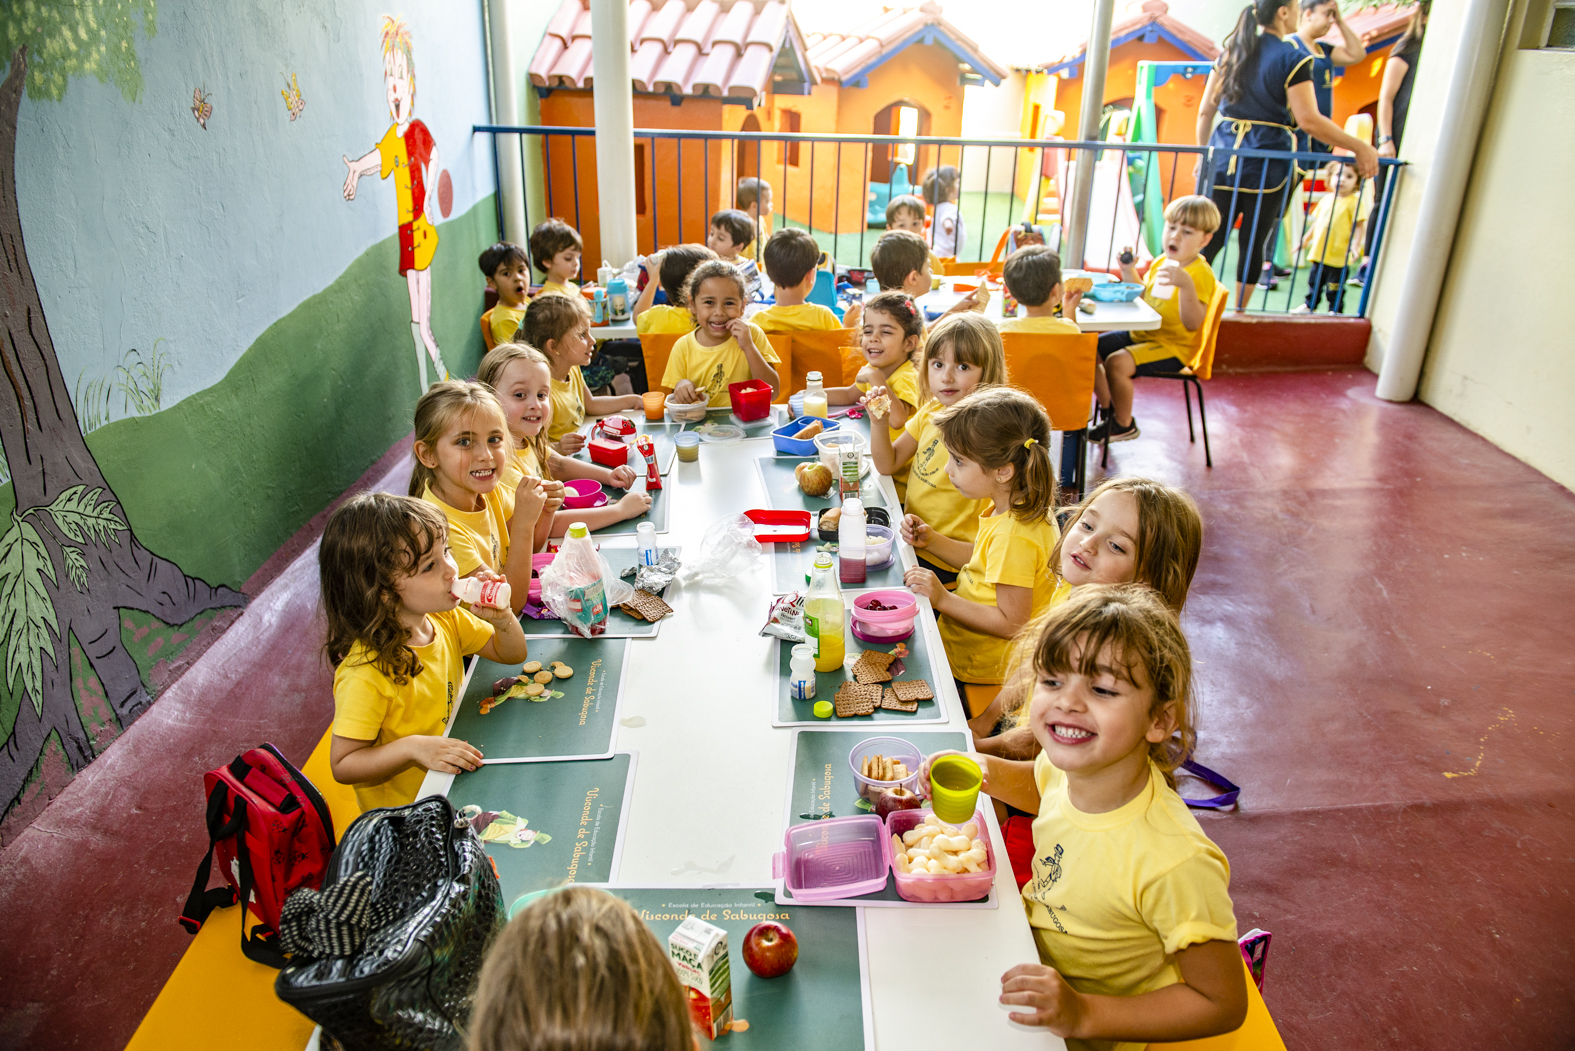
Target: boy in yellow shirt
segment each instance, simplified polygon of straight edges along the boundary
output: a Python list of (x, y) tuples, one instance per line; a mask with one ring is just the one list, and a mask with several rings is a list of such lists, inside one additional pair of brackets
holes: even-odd
[(744, 177), (739, 180), (735, 193), (735, 208), (747, 216), (753, 229), (759, 233), (742, 246), (739, 254), (748, 259), (754, 260), (758, 258), (757, 249), (761, 237), (769, 237), (772, 231), (773, 193), (771, 184), (762, 178)]
[(736, 209), (724, 209), (712, 215), (708, 232), (707, 245), (718, 258), (735, 266), (745, 281), (747, 294), (753, 296), (760, 288), (759, 267), (753, 256), (745, 256), (741, 254), (745, 247), (752, 244), (755, 236), (755, 224), (748, 214)]
[(578, 298), (580, 294), (578, 287), (570, 283), (579, 273), (583, 248), (582, 238), (574, 228), (561, 219), (551, 218), (533, 228), (528, 244), (536, 265), (545, 275), (540, 294), (556, 293)]
[[(717, 257), (709, 247), (696, 244), (682, 244), (647, 257), (644, 266), (648, 281), (632, 311), (638, 334), (687, 334), (695, 328), (694, 318), (687, 306), (686, 290), (690, 276), (701, 263)], [(668, 304), (654, 304), (654, 298), (658, 285), (667, 296)]]
[(882, 291), (901, 291), (916, 299), (931, 291), (932, 273), (929, 248), (920, 236), (909, 231), (897, 230), (882, 234), (871, 252), (871, 268)]
[(530, 266), (525, 252), (519, 245), (500, 241), (481, 253), (478, 264), (486, 279), (486, 285), (497, 293), (498, 301), (492, 309), (489, 322), (493, 345), (512, 342), (523, 318), (529, 298)]
[[(1009, 257), (1004, 268), (1003, 277), (1007, 290), (1024, 308), (1026, 316), (1005, 318), (998, 325), (1001, 332), (1012, 332), (1076, 334), (1080, 331), (1074, 320), (1076, 308), (1082, 296), (1082, 291), (1065, 294), (1058, 253), (1046, 246), (1037, 245), (1021, 248)], [(1061, 308), (1062, 317), (1054, 316), (1057, 305)]]
[(763, 250), (763, 260), (767, 274), (775, 287), (775, 304), (757, 313), (751, 320), (767, 332), (779, 332), (851, 329), (858, 327), (861, 305), (854, 304), (848, 308), (845, 318), (841, 320), (827, 306), (805, 302), (816, 282), (823, 253), (813, 236), (803, 229), (787, 228), (772, 235)]
[(1366, 226), (1372, 207), (1371, 196), (1354, 166), (1335, 161), (1326, 166), (1324, 176), (1326, 185), (1336, 187), (1335, 192), (1325, 196), (1316, 207), (1301, 245), (1312, 265), (1307, 301), (1292, 309), (1291, 313), (1309, 313), (1317, 310), (1320, 298), (1326, 295), (1331, 312), (1341, 314), (1348, 268), (1360, 265)]
[[(1164, 255), (1153, 262), (1144, 279), (1146, 302), (1162, 316), (1161, 328), (1136, 335), (1126, 330), (1099, 335), (1096, 398), (1105, 419), (1087, 433), (1089, 442), (1104, 442), (1107, 430), (1110, 442), (1132, 440), (1141, 434), (1132, 414), (1134, 377), (1179, 371), (1193, 359), (1217, 282), (1208, 262), (1199, 254), (1221, 222), (1219, 210), (1211, 199), (1197, 194), (1174, 199), (1165, 211)], [(1127, 282), (1139, 281), (1134, 265), (1122, 263), (1122, 278)]]
[[(920, 197), (910, 194), (893, 197), (886, 209), (886, 231), (900, 230), (910, 232), (922, 238), (925, 232), (926, 204)], [(930, 249), (929, 255), (932, 272), (939, 273), (942, 269), (942, 260)]]

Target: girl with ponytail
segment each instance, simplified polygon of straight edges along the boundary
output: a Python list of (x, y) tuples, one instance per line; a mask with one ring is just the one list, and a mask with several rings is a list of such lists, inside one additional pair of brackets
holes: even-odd
[[(1218, 150), (1294, 150), (1296, 128), (1331, 146), (1351, 152), (1360, 176), (1371, 177), (1377, 172), (1377, 152), (1371, 145), (1348, 134), (1319, 111), (1313, 83), (1313, 58), (1285, 40), (1296, 30), (1300, 14), (1298, 0), (1255, 0), (1244, 7), (1231, 34), (1223, 42), (1223, 52), (1211, 73), (1199, 111), (1196, 142)], [(1240, 217), (1237, 309), (1245, 308), (1247, 289), (1261, 271), (1266, 243), (1279, 224), (1290, 181), (1292, 160), (1210, 153), (1201, 165), (1197, 192), (1211, 195), (1223, 219), (1203, 253), (1211, 265)], [(1223, 119), (1213, 128), (1216, 113)]]
[(1012, 387), (983, 387), (933, 416), (949, 458), (944, 471), (965, 499), (985, 501), (972, 542), (946, 537), (913, 514), (903, 519), (902, 536), (917, 549), (929, 549), (946, 562), (962, 566), (955, 593), (947, 591), (935, 573), (919, 565), (907, 571), (905, 582), (914, 593), (926, 596), (941, 619), (940, 630), (954, 676), (963, 683), (1002, 684), (1008, 676), (1012, 637), (1049, 606), (1056, 587), (1050, 557), (1059, 537), (1053, 514), (1056, 483), (1049, 451), (1051, 423), (1043, 408), (1031, 395)]

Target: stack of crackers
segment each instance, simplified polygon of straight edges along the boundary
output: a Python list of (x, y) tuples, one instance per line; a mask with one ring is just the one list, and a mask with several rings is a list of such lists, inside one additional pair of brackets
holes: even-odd
[[(919, 701), (934, 699), (933, 690), (924, 679), (893, 682), (890, 666), (896, 659), (893, 654), (874, 650), (864, 650), (851, 669), (855, 680), (843, 683), (834, 697), (834, 711), (841, 718), (872, 715), (877, 707), (907, 713), (916, 712)], [(891, 683), (890, 687), (882, 689), (881, 683)]]
[(635, 590), (633, 598), (618, 607), (630, 616), (654, 623), (673, 613), (673, 609), (659, 596), (642, 590)]
[(934, 700), (933, 691), (925, 679), (897, 681), (885, 689), (881, 704), (883, 709), (908, 713), (916, 712), (920, 700)]

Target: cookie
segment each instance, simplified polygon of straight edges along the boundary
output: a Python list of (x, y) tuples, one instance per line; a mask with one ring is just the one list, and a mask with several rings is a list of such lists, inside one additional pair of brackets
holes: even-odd
[(659, 596), (637, 589), (630, 600), (619, 607), (632, 616), (636, 616), (650, 622), (655, 622), (673, 613), (673, 609)]
[(539, 661), (531, 661), (523, 665), (522, 671), (527, 674), (534, 674), (542, 670), (543, 664)]
[(872, 714), (881, 697), (881, 688), (877, 685), (867, 685), (851, 682), (845, 682), (832, 699), (837, 717), (867, 716)]
[(537, 671), (533, 677), (535, 682), (544, 685), (552, 682), (554, 678), (554, 674), (549, 671)]
[(526, 696), (535, 699), (541, 699), (546, 692), (546, 688), (540, 683), (533, 682), (526, 685), (525, 690)]
[(888, 669), (894, 658), (889, 654), (866, 650), (853, 666), (852, 671), (856, 681), (862, 684), (873, 684), (891, 681), (892, 675)]
[(890, 686), (897, 698), (903, 702), (933, 700), (935, 695), (929, 684), (923, 679), (896, 681)]
[(562, 664), (555, 666), (554, 675), (560, 679), (566, 679), (571, 677), (574, 673), (572, 668)]
[(883, 669), (890, 667), (898, 658), (893, 653), (875, 650), (862, 650), (858, 661), (875, 665)]

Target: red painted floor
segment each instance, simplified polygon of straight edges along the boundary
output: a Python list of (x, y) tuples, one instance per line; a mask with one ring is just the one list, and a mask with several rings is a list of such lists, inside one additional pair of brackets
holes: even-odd
[[(1372, 375), (1356, 371), (1219, 377), (1207, 385), (1216, 467), (1205, 470), (1201, 447), (1188, 447), (1179, 389), (1153, 380), (1139, 387), (1140, 441), (1113, 446), (1111, 469), (1183, 483), (1197, 495), (1208, 527), (1204, 556), (1185, 618), (1202, 681), (1200, 759), (1243, 784), (1242, 812), (1201, 818), (1231, 858), (1239, 922), (1275, 931), (1264, 996), (1291, 1049), (1575, 1047), (1575, 1000), (1569, 993), (1575, 934), (1575, 792), (1567, 763), (1575, 733), (1575, 496), (1428, 408), (1374, 400)], [(330, 719), (329, 676), (317, 653), (315, 549), (306, 550), (161, 700), (0, 856), (0, 1048), (121, 1048), (187, 943), (175, 920), (202, 848), (200, 773), (265, 738), (302, 761)]]

